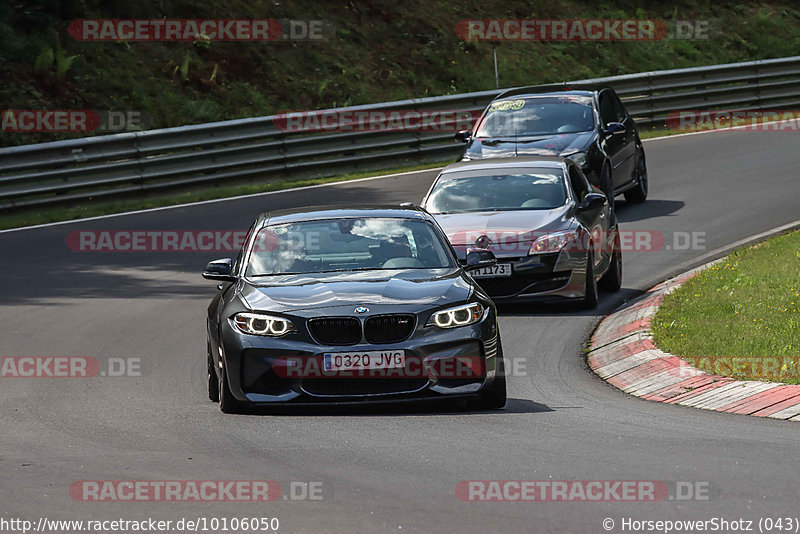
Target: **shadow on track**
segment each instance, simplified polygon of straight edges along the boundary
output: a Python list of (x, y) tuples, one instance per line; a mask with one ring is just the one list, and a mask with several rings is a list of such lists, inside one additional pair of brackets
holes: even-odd
[(287, 405), (263, 407), (249, 407), (233, 417), (240, 416), (344, 416), (349, 417), (394, 416), (403, 417), (473, 415), (498, 416), (513, 414), (529, 414), (551, 412), (556, 411), (548, 406), (525, 399), (509, 398), (504, 409), (497, 411), (478, 411), (466, 409), (464, 401), (451, 400), (439, 401), (424, 401), (402, 404), (345, 405), (333, 406), (291, 406)]
[(511, 317), (562, 316), (599, 316), (607, 314), (626, 302), (642, 294), (641, 290), (630, 288), (623, 288), (614, 293), (601, 292), (598, 307), (592, 310), (583, 308), (579, 303), (564, 302), (548, 303), (510, 303), (498, 305), (498, 317)]
[(69, 233), (85, 231), (216, 231), (221, 232), (246, 231), (258, 214), (272, 210), (320, 204), (398, 204), (402, 201), (412, 200), (418, 202), (418, 196), (409, 194), (413, 190), (425, 190), (438, 171), (421, 172), (410, 185), (408, 175), (382, 181), (383, 189), (378, 189), (368, 182), (345, 182), (334, 187), (302, 189), (272, 195), (252, 196), (235, 200), (174, 208), (35, 228), (3, 234), (0, 240), (0, 268), (5, 273), (0, 287), (3, 292), (3, 305), (48, 304), (59, 298), (150, 298), (213, 297), (216, 285), (200, 278), (201, 269), (211, 260), (227, 257), (236, 257), (238, 250), (178, 252), (93, 252), (72, 250), (68, 244)]
[(685, 203), (683, 201), (651, 199), (639, 204), (629, 204), (622, 200), (617, 200), (616, 209), (618, 221), (622, 223), (626, 223), (667, 216), (672, 215), (676, 212), (684, 207)]

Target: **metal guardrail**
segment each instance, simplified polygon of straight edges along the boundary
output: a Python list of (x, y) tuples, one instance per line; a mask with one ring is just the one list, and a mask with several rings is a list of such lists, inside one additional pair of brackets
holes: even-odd
[[(219, 184), (300, 174), (329, 175), (348, 172), (367, 166), (374, 169), (396, 167), (398, 159), (444, 159), (458, 156), (464, 145), (454, 140), (452, 132), (364, 131), (329, 133), (291, 133), (275, 127), (274, 116), (262, 117), (19, 146), (0, 149), (0, 211), (57, 204), (103, 197), (130, 195), (161, 189), (178, 189), (201, 184)], [(648, 72), (568, 82), (608, 85), (616, 90), (639, 125), (663, 124), (670, 111), (729, 109), (750, 110), (789, 109), (800, 104), (800, 56), (685, 69)], [(340, 108), (329, 112), (384, 110), (456, 110), (480, 112), (501, 90), (488, 91)]]

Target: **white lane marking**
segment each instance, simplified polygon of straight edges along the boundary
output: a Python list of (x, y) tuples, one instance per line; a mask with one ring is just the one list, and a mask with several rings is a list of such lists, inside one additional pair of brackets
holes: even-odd
[(434, 168), (360, 178), (307, 186), (303, 186), (286, 189), (241, 195), (196, 202), (151, 208), (83, 218), (60, 221), (10, 229), (0, 230), (0, 233), (6, 233), (69, 224), (81, 223), (94, 220), (153, 212), (165, 210), (189, 207), (221, 202), (299, 191), (338, 185), (389, 178), (430, 171), (438, 171), (444, 167), (434, 167)]

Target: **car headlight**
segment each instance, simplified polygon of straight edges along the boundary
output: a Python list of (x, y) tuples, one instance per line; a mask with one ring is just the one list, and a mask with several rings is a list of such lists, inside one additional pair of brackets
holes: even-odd
[(295, 329), (292, 322), (285, 318), (264, 314), (243, 312), (237, 314), (233, 317), (233, 321), (238, 330), (246, 334), (255, 335), (277, 337), (282, 336)]
[(564, 231), (541, 236), (534, 241), (528, 253), (530, 255), (537, 254), (558, 252), (568, 245), (577, 241), (578, 237), (576, 231)]
[(579, 166), (582, 169), (586, 167), (588, 162), (588, 156), (586, 152), (579, 152), (565, 157), (569, 159)]
[(470, 303), (472, 304), (463, 305), (439, 311), (433, 314), (428, 324), (436, 326), (443, 329), (459, 327), (469, 325), (477, 322), (483, 317), (484, 307), (478, 303)]

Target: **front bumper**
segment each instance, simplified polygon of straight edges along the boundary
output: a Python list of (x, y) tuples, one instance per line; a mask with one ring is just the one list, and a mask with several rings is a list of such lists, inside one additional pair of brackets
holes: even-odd
[(572, 300), (583, 298), (585, 294), (587, 254), (579, 251), (543, 254), (528, 256), (516, 256), (508, 257), (496, 252), (498, 263), (511, 263), (512, 275), (507, 277), (476, 278), (476, 282), (483, 288), (496, 303), (503, 303), (523, 301), (539, 301), (543, 302)]
[[(241, 334), (227, 323), (222, 325), (221, 347), (211, 348), (220, 352), (219, 362), (225, 366), (230, 389), (237, 400), (251, 404), (329, 404), (424, 400), (475, 396), (494, 381), (499, 340), (493, 308), (489, 309), (481, 321), (473, 325), (445, 330), (434, 327), (417, 327), (409, 339), (401, 343), (336, 346), (318, 344), (305, 336), (274, 338)], [(323, 353), (330, 352), (376, 351), (405, 350), (407, 367), (397, 372), (343, 373), (320, 372)], [(472, 372), (465, 373), (463, 361), (472, 366)]]

